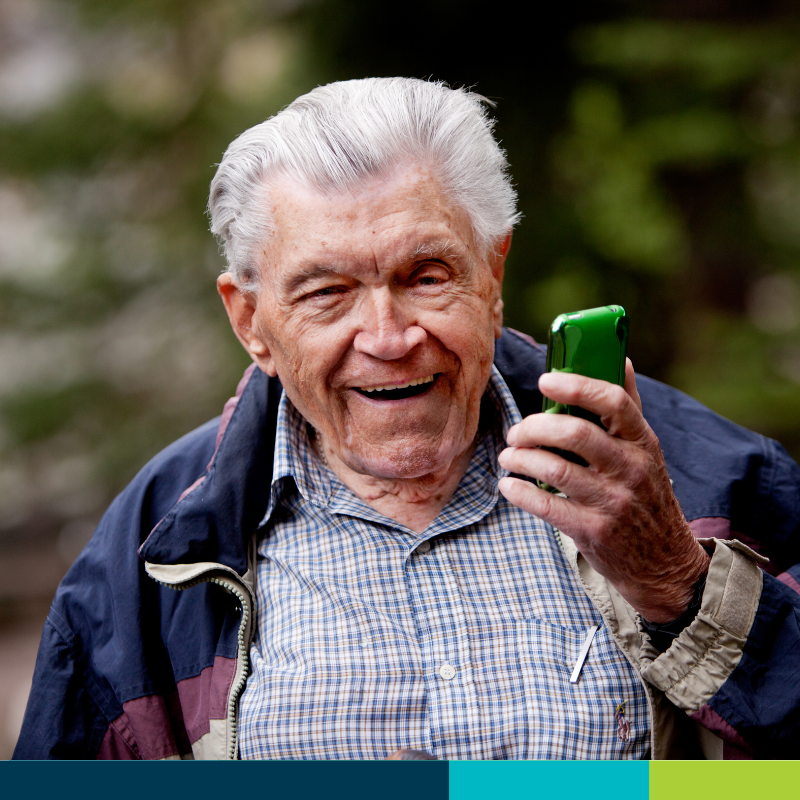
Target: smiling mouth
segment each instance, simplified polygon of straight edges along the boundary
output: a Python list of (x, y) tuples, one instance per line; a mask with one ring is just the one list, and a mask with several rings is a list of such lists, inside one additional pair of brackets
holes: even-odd
[(354, 387), (355, 391), (371, 399), (384, 401), (385, 400), (396, 400), (405, 399), (417, 396), (427, 391), (435, 382), (439, 374), (431, 375), (402, 384), (388, 385), (366, 388), (358, 387)]

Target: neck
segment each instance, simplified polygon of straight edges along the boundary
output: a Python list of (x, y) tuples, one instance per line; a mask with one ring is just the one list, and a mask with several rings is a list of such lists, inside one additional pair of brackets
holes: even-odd
[(448, 465), (439, 470), (414, 479), (385, 479), (359, 473), (347, 466), (328, 445), (318, 433), (314, 443), (315, 450), (323, 462), (354, 494), (381, 514), (396, 521), (417, 533), (423, 532), (435, 519), (453, 495), (466, 471), (476, 446), (475, 441)]

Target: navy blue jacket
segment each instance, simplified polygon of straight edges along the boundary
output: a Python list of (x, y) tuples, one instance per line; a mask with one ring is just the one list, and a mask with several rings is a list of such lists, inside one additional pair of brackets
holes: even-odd
[[(223, 735), (219, 726), (230, 722), (242, 684), (250, 604), (242, 585), (248, 586), (248, 549), (268, 503), (280, 383), (251, 367), (223, 414), (169, 446), (146, 465), (107, 510), (93, 538), (60, 584), (44, 629), (30, 697), (14, 758), (169, 758), (202, 754), (201, 741)], [(795, 758), (800, 750), (800, 680), (800, 469), (777, 443), (727, 421), (680, 392), (640, 376), (638, 383), (645, 416), (658, 436), (682, 511), (698, 535), (740, 539), (772, 559), (764, 583), (757, 612), (740, 663), (697, 718), (746, 755)], [(524, 336), (507, 329), (497, 344), (495, 360), (524, 417), (541, 409), (538, 379), (544, 368), (544, 350)], [(152, 565), (211, 564), (202, 576), (181, 581), (181, 592), (157, 582), (145, 571), (145, 561)], [(226, 747), (235, 755), (235, 714)]]

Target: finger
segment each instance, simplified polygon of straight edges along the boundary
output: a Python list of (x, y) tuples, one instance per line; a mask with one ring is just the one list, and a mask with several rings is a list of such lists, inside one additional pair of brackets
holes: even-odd
[(650, 430), (632, 396), (622, 387), (608, 382), (574, 374), (573, 373), (543, 373), (539, 381), (539, 387), (543, 394), (557, 402), (567, 405), (576, 405), (598, 415), (610, 433), (621, 438), (635, 441), (646, 437)]
[(633, 400), (640, 412), (642, 411), (642, 405), (636, 384), (635, 372), (630, 358), (626, 358), (626, 364), (624, 390), (625, 390)]
[(565, 498), (556, 496), (549, 492), (541, 489), (526, 481), (510, 477), (504, 477), (498, 483), (499, 490), (509, 502), (527, 512), (546, 521), (555, 527), (566, 532), (592, 528), (588, 523), (588, 513), (585, 509)]
[(510, 430), (508, 440), (513, 447), (522, 448), (551, 447), (566, 450), (575, 453), (591, 464), (602, 470), (612, 470), (624, 469), (628, 459), (622, 442), (610, 436), (596, 424), (570, 415), (541, 413), (532, 415), (526, 418), (513, 429), (513, 436)]
[(587, 505), (603, 503), (605, 480), (595, 471), (569, 461), (560, 455), (541, 449), (521, 448), (511, 447), (501, 452), (498, 459), (501, 466), (510, 472), (540, 480), (547, 484), (556, 488), (574, 500)]

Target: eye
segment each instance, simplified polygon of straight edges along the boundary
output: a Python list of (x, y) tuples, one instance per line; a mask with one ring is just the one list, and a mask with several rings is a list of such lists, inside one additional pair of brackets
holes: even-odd
[(428, 262), (416, 269), (411, 277), (411, 284), (420, 287), (426, 287), (435, 286), (446, 282), (450, 275), (448, 269), (440, 263), (434, 262)]
[(333, 284), (309, 290), (297, 298), (295, 302), (310, 304), (318, 308), (323, 309), (330, 308), (336, 306), (344, 299), (344, 295), (348, 292), (348, 287), (340, 284)]
[(333, 285), (322, 286), (307, 293), (303, 298), (307, 300), (329, 300), (338, 295), (346, 293), (348, 289), (347, 285), (337, 284), (331, 284)]
[(345, 291), (345, 287), (337, 286), (330, 286), (328, 287), (324, 287), (312, 293), (312, 296), (326, 296), (341, 293)]

